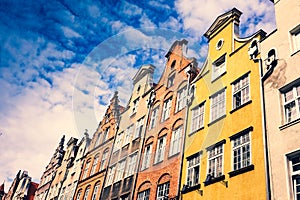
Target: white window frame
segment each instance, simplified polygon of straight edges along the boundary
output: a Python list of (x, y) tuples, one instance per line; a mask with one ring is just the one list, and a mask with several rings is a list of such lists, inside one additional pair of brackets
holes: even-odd
[(88, 173), (91, 162), (91, 160), (88, 160), (86, 163), (83, 174), (82, 179), (82, 180), (88, 177)]
[(153, 109), (152, 110), (151, 115), (150, 126), (149, 124), (149, 129), (151, 129), (155, 127), (157, 122), (159, 109), (159, 106), (157, 106)]
[[(207, 163), (207, 175), (210, 175), (212, 179), (213, 178), (216, 178), (221, 176), (224, 175), (224, 143), (215, 145), (208, 150), (207, 153), (208, 156), (206, 157), (208, 158)], [(221, 166), (221, 171), (220, 169)]]
[(178, 90), (177, 95), (176, 108), (176, 112), (178, 112), (182, 110), (186, 105), (187, 101), (187, 86), (186, 86), (182, 87), (182, 88)]
[[(240, 107), (246, 103), (250, 101), (251, 97), (250, 96), (250, 79), (249, 72), (248, 74), (243, 76), (238, 79), (233, 83), (232, 84), (232, 109), (236, 109)], [(237, 105), (238, 100), (237, 102), (238, 96), (240, 99), (240, 105)]]
[(204, 127), (204, 122), (205, 106), (205, 102), (202, 103), (196, 106), (191, 110), (192, 114), (191, 125), (191, 129), (190, 127), (191, 131), (190, 132), (192, 133), (198, 130), (203, 127)]
[(140, 97), (136, 98), (133, 102), (132, 113), (132, 115), (136, 113), (137, 112), (139, 103)]
[(122, 159), (124, 160), (119, 161), (117, 167), (116, 173), (115, 180), (114, 182), (118, 182), (118, 181), (122, 180), (125, 169), (126, 161), (126, 159)]
[(175, 82), (175, 73), (173, 73), (169, 75), (167, 82), (167, 88), (169, 88), (173, 86)]
[[(300, 83), (296, 83), (298, 84), (295, 84), (287, 90), (283, 91), (285, 92), (280, 92), (282, 93), (283, 103), (284, 119), (284, 123), (288, 123), (300, 118)], [(287, 94), (289, 93), (293, 96), (290, 98), (288, 98)], [(295, 106), (291, 107), (292, 103)], [(292, 112), (295, 112), (293, 115)], [(294, 109), (289, 109), (292, 108)]]
[(152, 150), (152, 144), (149, 144), (145, 146), (145, 150), (143, 160), (142, 166), (142, 170), (147, 169), (145, 168), (149, 168), (151, 160)]
[(102, 143), (106, 142), (108, 139), (110, 128), (109, 126), (108, 129), (107, 127), (103, 134), (103, 136)]
[(172, 132), (170, 147), (169, 157), (170, 156), (171, 156), (175, 155), (181, 151), (183, 130), (183, 126), (182, 125), (178, 127), (174, 130)]
[(213, 62), (212, 67), (212, 81), (216, 80), (218, 78), (223, 75), (226, 71), (226, 54), (224, 54), (221, 56)]
[(132, 175), (136, 172), (137, 156), (137, 152), (134, 153), (129, 156), (129, 158), (127, 164), (125, 175), (125, 177), (128, 177)]
[[(240, 136), (234, 137), (235, 138), (231, 139), (232, 151), (232, 163), (231, 161), (232, 167), (232, 171), (235, 171), (249, 166), (252, 165), (252, 150), (251, 139), (252, 131), (242, 131), (244, 132), (238, 135)], [(236, 149), (241, 149), (239, 150), (244, 152), (239, 153), (240, 157), (241, 155), (240, 164), (241, 165), (235, 168), (235, 157), (234, 153)], [(249, 159), (249, 164), (245, 164), (245, 159), (242, 155), (246, 152), (243, 151), (243, 146), (244, 147), (248, 145), (249, 145), (249, 150), (250, 154)], [(248, 135), (248, 141), (245, 142), (245, 136)]]
[[(196, 153), (188, 158), (187, 159), (186, 183), (189, 187), (192, 187), (196, 185), (200, 184), (200, 167), (201, 155), (200, 153)], [(198, 174), (197, 176), (196, 169), (198, 166)]]
[(163, 106), (161, 121), (162, 122), (163, 122), (169, 118), (170, 117), (170, 113), (172, 105), (172, 96), (170, 97), (164, 101)]
[(82, 191), (83, 190), (79, 190), (76, 197), (76, 200), (80, 200), (81, 195)]
[(134, 139), (141, 137), (143, 132), (144, 121), (144, 117), (140, 118), (139, 120), (137, 120), (135, 128)]
[[(165, 135), (161, 137), (157, 140), (157, 144), (155, 158), (155, 163), (158, 163), (164, 160), (164, 156), (166, 147), (166, 135)], [(161, 141), (163, 142), (160, 142)]]
[(160, 200), (164, 200), (166, 196), (167, 198), (169, 194), (170, 184), (170, 182), (166, 182), (162, 184), (159, 184), (157, 187), (157, 198), (155, 199)]
[(99, 154), (95, 155), (93, 163), (90, 174), (93, 175), (96, 171), (96, 170), (98, 163), (99, 158)]
[[(290, 184), (290, 190), (293, 195), (294, 198), (292, 199), (300, 199), (296, 197), (300, 197), (300, 159), (300, 150), (297, 151), (292, 153), (291, 152), (288, 156), (287, 154), (288, 168), (289, 172), (288, 177)], [(297, 192), (297, 187), (298, 189), (299, 192)], [(295, 163), (293, 162), (296, 161)]]
[(95, 184), (92, 196), (92, 200), (96, 200), (97, 195), (100, 185), (99, 181), (97, 184), (96, 182), (96, 186)]
[(150, 189), (145, 189), (147, 190), (144, 190), (138, 193), (137, 200), (149, 200), (150, 196)]
[(296, 53), (296, 52), (300, 51), (300, 24), (298, 25), (290, 31), (291, 42), (292, 44), (291, 43), (292, 49), (292, 53)]
[(116, 169), (116, 165), (112, 166), (108, 169), (108, 171), (107, 180), (105, 185), (107, 186), (112, 184), (113, 182)]
[(123, 146), (124, 146), (130, 143), (131, 139), (131, 138), (133, 134), (134, 125), (133, 124), (131, 125), (128, 127), (127, 127), (124, 138)]
[(105, 150), (102, 155), (101, 159), (100, 168), (99, 166), (99, 171), (104, 170), (107, 163), (106, 164), (108, 157), (108, 155), (109, 151), (107, 150)]
[(116, 142), (114, 146), (114, 152), (115, 152), (121, 148), (122, 146), (123, 134), (124, 132), (123, 131), (121, 132), (118, 134), (117, 133)]
[(88, 198), (88, 197), (90, 190), (90, 186), (88, 186), (85, 191), (83, 200), (87, 200)]
[[(210, 101), (210, 122), (212, 122), (220, 118), (226, 114), (226, 89), (223, 89), (211, 96)], [(214, 117), (213, 113), (216, 112), (215, 116)], [(222, 107), (223, 104), (223, 109)], [(215, 109), (217, 110), (214, 110)]]

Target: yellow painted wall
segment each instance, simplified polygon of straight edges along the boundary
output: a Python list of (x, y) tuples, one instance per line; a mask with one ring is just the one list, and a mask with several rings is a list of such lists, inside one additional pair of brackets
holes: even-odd
[[(181, 187), (186, 183), (187, 169), (187, 162), (186, 157), (202, 150), (200, 165), (200, 182), (203, 195), (201, 195), (199, 191), (195, 190), (182, 195), (182, 199), (240, 199), (244, 200), (251, 199), (266, 199), (266, 185), (265, 176), (264, 153), (261, 105), (260, 92), (260, 85), (259, 64), (249, 60), (248, 52), (248, 48), (253, 38), (245, 42), (239, 41), (239, 49), (233, 53), (233, 24), (230, 23), (214, 36), (209, 42), (209, 51), (206, 64), (198, 77), (201, 77), (193, 84), (196, 86), (195, 97), (189, 111), (186, 135), (186, 139)], [(251, 133), (252, 164), (254, 165), (254, 170), (230, 177), (228, 173), (232, 171), (232, 145), (229, 137), (251, 126), (253, 126), (253, 130)], [(205, 148), (225, 139), (226, 141), (223, 147), (223, 174), (226, 176), (224, 181), (228, 181), (228, 188), (222, 181), (211, 184), (205, 187), (203, 182), (206, 178), (208, 165), (207, 160), (207, 152)], [(232, 102), (232, 87), (231, 83), (250, 71), (250, 97), (251, 103), (242, 107), (231, 113), (233, 107)], [(226, 117), (210, 125), (210, 100), (209, 96), (226, 87)], [(190, 136), (191, 116), (191, 109), (198, 105), (205, 101), (204, 128), (195, 133)], [(211, 82), (212, 63), (226, 52), (226, 73), (215, 81)], [(224, 46), (219, 50), (215, 48), (217, 41), (222, 38), (224, 39)]]

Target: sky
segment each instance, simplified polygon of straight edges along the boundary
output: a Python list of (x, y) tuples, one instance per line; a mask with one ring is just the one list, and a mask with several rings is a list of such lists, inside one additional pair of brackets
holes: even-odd
[(82, 138), (85, 129), (92, 136), (104, 114), (109, 101), (117, 89), (121, 103), (125, 106), (130, 97), (130, 92), (132, 88), (132, 79), (140, 66), (144, 64), (152, 64), (156, 66), (154, 80), (158, 81), (165, 65), (165, 55), (174, 41), (185, 38), (189, 41), (188, 56), (197, 58), (200, 68), (207, 54), (207, 40), (202, 36), (218, 15), (230, 10), (234, 7), (243, 12), (240, 22), (240, 28), (241, 36), (249, 36), (261, 29), (269, 33), (276, 28), (273, 4), (268, 0), (253, 0), (249, 1), (231, 0), (177, 0), (173, 1), (153, 0), (144, 1), (124, 0), (76, 1), (72, 0), (32, 1), (10, 0), (0, 0), (0, 153), (0, 183), (5, 182), (6, 193), (18, 170), (26, 170), (35, 182), (38, 182), (62, 136), (66, 134), (66, 143), (70, 137)]

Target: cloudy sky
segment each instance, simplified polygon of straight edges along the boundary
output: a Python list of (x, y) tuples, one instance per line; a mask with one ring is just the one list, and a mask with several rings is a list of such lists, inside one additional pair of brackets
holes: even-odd
[(269, 0), (253, 0), (249, 1), (231, 0), (183, 0), (169, 1), (157, 0), (149, 1), (119, 0), (81, 1), (65, 0), (39, 1), (0, 0), (0, 132), (0, 184), (5, 180), (7, 190), (18, 170), (28, 170), (34, 181), (38, 182), (63, 133), (67, 139), (71, 136), (81, 138), (86, 128), (92, 136), (115, 90), (119, 91), (120, 100), (124, 106), (127, 102), (132, 84), (131, 79), (135, 74), (139, 66), (150, 63), (156, 65), (155, 80), (157, 80), (164, 67), (165, 61), (164, 56), (172, 44), (177, 39), (187, 38), (189, 42), (189, 55), (197, 58), (200, 64), (204, 61), (207, 51), (206, 40), (202, 36), (217, 16), (235, 7), (242, 11), (240, 30), (242, 36), (248, 36), (260, 29), (270, 32), (275, 28), (274, 11), (272, 4)]

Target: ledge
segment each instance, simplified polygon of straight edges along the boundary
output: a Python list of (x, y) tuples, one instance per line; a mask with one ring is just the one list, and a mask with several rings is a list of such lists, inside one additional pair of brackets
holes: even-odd
[(197, 190), (201, 188), (201, 185), (199, 184), (196, 185), (187, 187), (184, 191), (181, 191), (182, 194), (185, 194), (192, 191)]
[(254, 165), (252, 165), (254, 164), (250, 165), (246, 167), (233, 171), (232, 171), (228, 173), (230, 178), (238, 175), (244, 173), (254, 170)]
[[(222, 73), (217, 77), (212, 80), (211, 79), (211, 83), (213, 83), (217, 81), (218, 80), (228, 72), (226, 71)], [(225, 62), (225, 64), (226, 64), (226, 63)]]
[(204, 184), (204, 186), (208, 186), (209, 185), (220, 181), (225, 180), (225, 175), (221, 175), (221, 176), (214, 178), (211, 179), (211, 180), (203, 182)]
[(295, 120), (294, 120), (283, 125), (278, 128), (281, 130), (282, 130), (289, 127), (294, 125), (300, 122), (300, 118), (299, 118)]
[(252, 100), (250, 100), (245, 103), (234, 109), (229, 112), (231, 114), (236, 111), (252, 103)]
[(204, 129), (204, 126), (201, 127), (194, 131), (188, 134), (188, 136), (191, 136), (197, 132)]
[(210, 126), (219, 121), (225, 118), (226, 116), (226, 114), (224, 114), (224, 115), (212, 121), (207, 125)]

